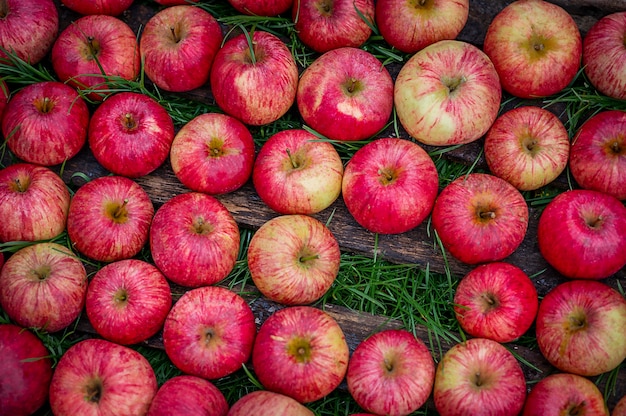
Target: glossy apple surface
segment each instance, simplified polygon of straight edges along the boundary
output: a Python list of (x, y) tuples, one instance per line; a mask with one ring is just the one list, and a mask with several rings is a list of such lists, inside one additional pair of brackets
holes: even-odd
[(147, 416), (160, 416), (164, 415), (175, 416), (225, 416), (230, 409), (224, 395), (214, 384), (207, 380), (199, 377), (187, 375), (179, 375), (171, 378), (164, 382), (156, 393), (148, 411)]
[(129, 8), (132, 4), (134, 0), (97, 0), (93, 1), (73, 0), (61, 0), (62, 4), (69, 9), (83, 15), (102, 14), (116, 16), (121, 14)]
[(294, 416), (314, 416), (313, 412), (305, 406), (289, 396), (265, 390), (257, 390), (246, 394), (236, 401), (231, 407), (227, 416), (248, 416), (252, 414), (256, 416), (274, 416), (278, 414)]
[(228, 3), (241, 13), (244, 14), (260, 16), (275, 16), (290, 11), (290, 10), (295, 0), (228, 0)]

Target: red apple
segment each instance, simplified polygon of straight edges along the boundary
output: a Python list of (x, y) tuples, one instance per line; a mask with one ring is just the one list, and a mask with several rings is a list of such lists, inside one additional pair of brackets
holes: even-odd
[(146, 416), (225, 416), (230, 409), (224, 395), (214, 384), (209, 381), (196, 376), (184, 375), (180, 375), (171, 378), (164, 382), (156, 393)]
[(89, 123), (89, 132), (88, 137), (90, 149), (98, 162), (111, 173), (132, 178), (136, 178), (149, 174), (162, 165), (168, 157), (171, 145), (175, 135), (174, 123), (167, 110), (156, 101), (144, 94), (132, 92), (120, 92), (109, 97), (95, 109)]
[(296, 98), (297, 106), (305, 124), (330, 139), (349, 141), (367, 139), (383, 129), (389, 120), (393, 107), (393, 81), (388, 71), (376, 57), (367, 51), (353, 47), (344, 47), (329, 51), (321, 55), (310, 65), (304, 69), (299, 81)]
[(251, 176), (255, 157), (255, 145), (252, 135), (246, 126), (236, 118), (224, 114), (214, 113), (205, 113), (195, 117), (180, 128), (175, 137), (170, 152), (170, 160), (173, 172), (183, 185), (194, 191), (207, 193), (213, 195), (228, 193), (237, 190), (247, 182)]
[(243, 14), (261, 16), (276, 16), (290, 10), (294, 1), (295, 0), (228, 0), (228, 3), (239, 12)]
[(208, 379), (216, 379), (227, 376), (240, 369), (249, 360), (257, 329), (254, 315), (250, 307), (242, 297), (229, 289), (219, 286), (207, 286), (192, 289), (184, 293), (174, 305), (166, 319), (163, 331), (163, 342), (167, 355), (175, 366), (185, 373)]
[(458, 178), (445, 187), (435, 201), (432, 213), (432, 224), (445, 249), (455, 258), (467, 264), (476, 264), (502, 260), (514, 252), (524, 239), (528, 227), (529, 215), (528, 207), (520, 191), (504, 180), (490, 174), (474, 173)]
[(401, 124), (412, 137), (425, 144), (437, 146), (464, 144), (477, 140), (485, 134), (495, 120), (500, 109), (501, 89), (498, 75), (490, 59), (478, 47), (465, 42), (454, 40), (442, 40), (428, 46), (411, 56), (401, 68), (396, 78), (394, 90), (394, 101), (398, 118)]
[(611, 416), (626, 416), (626, 395), (619, 399), (612, 412), (611, 411)]
[(603, 279), (615, 273), (626, 265), (626, 208), (616, 197), (597, 191), (576, 189), (563, 192), (550, 201), (543, 210), (539, 219), (537, 229), (538, 248), (545, 260), (560, 273), (568, 278)]
[(155, 213), (150, 229), (149, 238), (150, 248), (154, 263), (170, 281), (186, 287), (196, 287), (214, 284), (224, 279), (234, 267), (239, 251), (240, 239), (239, 228), (232, 215), (222, 203), (213, 196), (197, 192), (178, 194), (165, 202)]
[(259, 416), (274, 416), (278, 415), (301, 416), (314, 416), (313, 412), (305, 406), (289, 396), (265, 390), (257, 390), (246, 394), (237, 400), (231, 407), (227, 416), (248, 416), (252, 415)]
[(411, 333), (405, 330), (384, 330), (374, 334), (358, 344), (350, 359), (346, 377), (349, 392), (358, 404), (364, 409), (374, 414), (397, 415), (408, 415), (424, 405), (431, 394), (435, 376), (435, 364), (430, 351), (425, 344)]
[(61, 3), (69, 9), (83, 15), (103, 14), (115, 16), (122, 14), (125, 11), (132, 5), (133, 0), (97, 0), (93, 1), (73, 0), (61, 0)]
[(0, 79), (0, 121), (1, 121), (9, 99), (11, 95), (11, 93), (8, 86), (4, 80)]
[(578, 26), (570, 14), (560, 6), (543, 0), (517, 0), (505, 7), (494, 17), (490, 23), (483, 42), (483, 49), (492, 61), (499, 75), (504, 89), (511, 94), (522, 98), (543, 97), (558, 93), (566, 87), (575, 77), (580, 67), (582, 52), (582, 40)]
[(139, 184), (128, 178), (121, 176), (104, 176), (92, 180), (81, 186), (75, 193), (70, 204), (67, 221), (67, 233), (75, 249), (89, 258), (103, 262), (110, 262), (134, 257), (144, 246), (148, 240), (148, 234), (154, 211), (154, 207), (148, 194)]
[(418, 226), (431, 213), (438, 191), (438, 174), (434, 162), (422, 147), (412, 141), (398, 138), (381, 138), (369, 142), (355, 152), (345, 167), (342, 183), (342, 195), (347, 209), (359, 224), (371, 232), (386, 234), (394, 234), (406, 232)]
[(154, 2), (163, 6), (167, 6), (182, 5), (193, 3), (196, 3), (200, 0), (154, 0)]

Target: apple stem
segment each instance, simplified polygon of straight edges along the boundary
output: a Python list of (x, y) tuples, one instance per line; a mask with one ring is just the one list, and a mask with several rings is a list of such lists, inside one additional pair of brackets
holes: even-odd
[(89, 50), (91, 54), (94, 58), (96, 57), (99, 51), (98, 45), (94, 42), (95, 40), (93, 36), (88, 36), (87, 38), (88, 42)]
[(389, 372), (391, 372), (394, 368), (394, 367), (393, 363), (389, 361), (389, 360), (385, 358), (384, 361), (385, 369)]
[(534, 50), (537, 51), (542, 51), (545, 47), (543, 43), (535, 43), (533, 46)]
[(25, 190), (19, 178), (15, 178), (17, 179), (14, 179), (15, 188), (17, 191), (18, 192), (23, 193), (21, 192), (25, 192)]
[(122, 216), (125, 210), (125, 208), (128, 202), (128, 199), (124, 199), (122, 205), (118, 206), (113, 213), (113, 218), (118, 219)]
[(126, 113), (124, 117), (124, 122), (127, 129), (132, 129), (136, 127), (136, 123), (131, 113)]
[(170, 26), (170, 30), (175, 43), (176, 43), (180, 42), (180, 38), (177, 33), (176, 28), (172, 26)]
[(41, 112), (44, 113), (48, 113), (52, 108), (52, 102), (49, 97), (44, 97), (43, 102), (41, 106)]
[(294, 169), (298, 168), (299, 166), (297, 162), (293, 156), (292, 155), (289, 149), (287, 149), (285, 150), (289, 158), (291, 164)]
[(315, 254), (317, 255), (301, 256), (299, 259), (300, 263), (303, 263), (312, 260), (319, 259), (319, 255)]
[(495, 219), (496, 217), (496, 216), (495, 212), (491, 211), (481, 211), (479, 215), (481, 219)]
[(477, 372), (474, 374), (475, 378), (475, 385), (479, 387), (482, 386), (483, 382), (481, 378), (481, 373), (479, 372)]

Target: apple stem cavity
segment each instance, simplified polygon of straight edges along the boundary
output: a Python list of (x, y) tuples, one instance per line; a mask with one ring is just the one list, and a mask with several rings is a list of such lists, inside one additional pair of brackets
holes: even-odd
[(315, 254), (317, 255), (312, 255), (302, 256), (299, 258), (299, 262), (301, 263), (305, 263), (309, 261), (319, 259), (319, 255)]
[(37, 106), (38, 110), (42, 113), (49, 113), (54, 107), (53, 102), (49, 97), (45, 97), (37, 103)]
[(126, 289), (122, 288), (123, 289), (118, 290), (114, 297), (114, 300), (116, 304), (124, 304), (127, 302), (128, 298), (128, 293)]
[(88, 43), (89, 51), (90, 54), (93, 59), (96, 59), (99, 53), (100, 49), (99, 42), (92, 36), (88, 36), (87, 39)]
[(17, 178), (13, 180), (13, 190), (17, 192), (22, 193), (26, 191), (28, 187), (28, 183), (24, 183), (18, 178)]
[(287, 154), (289, 158), (289, 160), (293, 169), (298, 169), (301, 165), (301, 164), (297, 157), (294, 156), (289, 149), (285, 149), (285, 151)]
[(200, 217), (198, 217), (194, 219), (192, 227), (194, 232), (199, 235), (204, 235), (210, 233), (213, 229), (213, 228), (210, 223), (205, 222), (204, 218)]
[(127, 112), (124, 116), (124, 125), (128, 130), (132, 130), (136, 128), (137, 124), (132, 114)]
[(311, 346), (309, 341), (303, 338), (297, 337), (299, 338), (292, 339), (287, 345), (287, 350), (290, 355), (293, 356), (296, 362), (305, 364), (311, 361)]
[(127, 213), (126, 207), (128, 202), (128, 199), (124, 199), (122, 204), (117, 206), (112, 213), (112, 215), (113, 219), (118, 220), (122, 219), (126, 217)]
[(9, 13), (8, 6), (8, 1), (6, 0), (0, 0), (0, 19), (4, 19), (8, 14)]
[(97, 403), (100, 401), (103, 387), (101, 380), (97, 379), (92, 379), (88, 384), (85, 389), (85, 401), (92, 403)]
[(172, 37), (172, 38), (174, 41), (174, 43), (179, 43), (181, 39), (181, 38), (179, 35), (179, 30), (177, 30), (177, 28), (173, 26), (170, 26), (170, 30)]
[(458, 76), (460, 77), (446, 78), (443, 79), (443, 83), (448, 89), (449, 95), (451, 95), (460, 88), (461, 85), (465, 83), (467, 79), (466, 78), (465, 76)]
[(43, 281), (47, 279), (50, 275), (51, 271), (51, 267), (48, 265), (42, 265), (38, 268), (31, 271), (35, 277), (38, 281)]

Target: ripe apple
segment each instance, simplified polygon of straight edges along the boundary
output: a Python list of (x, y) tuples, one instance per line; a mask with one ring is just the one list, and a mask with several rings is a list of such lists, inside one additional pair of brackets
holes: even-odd
[(290, 306), (273, 312), (262, 324), (257, 335), (252, 352), (252, 363), (256, 376), (265, 389), (289, 396), (302, 403), (308, 403), (322, 398), (337, 388), (344, 378), (348, 367), (349, 349), (342, 330), (335, 320), (325, 311), (309, 306)]
[(367, 41), (372, 32), (372, 27), (374, 23), (375, 5), (373, 0), (293, 0), (292, 18), (297, 36), (308, 47), (319, 53), (323, 53), (341, 47), (358, 47)]
[(555, 114), (541, 107), (529, 105), (515, 108), (504, 113), (497, 118), (485, 137), (484, 146), (484, 155), (489, 168), (492, 173), (510, 183), (518, 189), (524, 191), (535, 190), (548, 184), (558, 177), (566, 168), (568, 161), (570, 149), (570, 142), (568, 133), (564, 125)]
[(626, 299), (617, 291), (604, 283), (592, 280), (581, 280), (577, 279), (560, 283), (545, 295), (539, 306), (536, 322), (536, 336), (539, 349), (548, 361), (560, 370), (584, 376), (593, 376), (610, 371), (618, 366), (626, 357)]
[(299, 74), (295, 60), (285, 43), (274, 34), (259, 29), (250, 34), (252, 45), (248, 44), (247, 38), (243, 33), (228, 39), (215, 56), (210, 75), (210, 86), (217, 105), (226, 113), (249, 125), (260, 126), (276, 121), (290, 109), (295, 101)]
[(154, 371), (146, 358), (133, 349), (105, 340), (92, 338), (80, 341), (72, 345), (61, 357), (55, 368), (50, 387), (49, 398), (52, 413), (57, 416), (92, 415), (145, 415), (157, 390), (157, 381)]
[(196, 3), (200, 0), (154, 0), (154, 2), (163, 6), (167, 6), (182, 5), (193, 3)]
[(617, 110), (606, 110), (593, 115), (580, 126), (573, 139), (569, 159), (569, 167), (573, 177), (582, 188), (595, 190), (609, 194), (621, 200), (626, 200), (626, 136), (624, 132), (626, 128), (626, 112)]
[(574, 79), (580, 67), (582, 52), (582, 39), (578, 26), (570, 14), (558, 5), (542, 0), (517, 0), (502, 9), (490, 22), (483, 43), (483, 49), (492, 61), (500, 77), (503, 89), (513, 95), (523, 98), (543, 97), (558, 93)]
[(488, 338), (501, 343), (507, 343), (517, 339), (529, 330), (535, 319), (539, 303), (537, 291), (532, 281), (525, 272), (515, 265), (503, 262), (491, 262), (476, 267), (466, 274), (457, 286), (454, 297), (454, 309), (456, 317), (463, 330), (475, 337)]
[(580, 279), (603, 279), (615, 273), (626, 265), (626, 207), (615, 197), (599, 191), (575, 189), (561, 193), (548, 203), (542, 212), (537, 225), (538, 248), (545, 260), (560, 273), (566, 277)]
[(300, 305), (313, 303), (322, 297), (334, 282), (339, 270), (341, 254), (338, 242), (324, 223), (310, 216), (297, 214), (277, 216), (264, 223), (254, 234), (249, 243), (247, 254), (248, 267), (254, 284), (263, 295), (271, 300), (286, 305)]
[(366, 144), (354, 153), (345, 168), (342, 183), (342, 196), (347, 209), (359, 224), (371, 232), (386, 234), (394, 234), (406, 232), (418, 226), (431, 213), (438, 191), (438, 174), (434, 162), (422, 147), (412, 141), (398, 138), (379, 138)]
[(164, 163), (167, 158), (175, 135), (174, 123), (167, 110), (156, 101), (144, 94), (132, 92), (120, 92), (110, 96), (95, 109), (90, 119), (88, 138), (91, 151), (98, 162), (111, 173), (132, 178), (136, 178), (149, 174)]
[(223, 38), (221, 27), (215, 18), (207, 10), (187, 4), (168, 7), (161, 9), (148, 20), (141, 34), (140, 47), (145, 73), (156, 86), (167, 91), (180, 92), (189, 91), (202, 86), (208, 81), (211, 67), (215, 56), (221, 45)]
[(405, 53), (414, 53), (429, 45), (441, 40), (455, 40), (465, 26), (469, 16), (469, 0), (436, 0), (432, 1), (378, 0), (376, 4), (375, 16), (378, 29), (383, 38), (388, 44)]
[(62, 4), (69, 9), (83, 15), (103, 14), (115, 16), (122, 14), (125, 11), (132, 5), (133, 0), (97, 0), (93, 1), (73, 0), (61, 0)]
[(106, 339), (123, 345), (136, 344), (146, 340), (154, 335), (161, 329), (172, 305), (172, 296), (169, 284), (165, 277), (154, 265), (138, 259), (125, 259), (108, 264), (98, 270), (91, 279), (87, 290), (85, 308), (89, 321), (100, 336)]
[(428, 145), (438, 146), (464, 144), (477, 140), (487, 132), (498, 115), (502, 92), (498, 75), (491, 61), (483, 51), (470, 43), (454, 40), (442, 40), (428, 46), (411, 56), (401, 68), (396, 78), (394, 89), (394, 101), (398, 118), (408, 133), (417, 140)]
[(154, 263), (171, 282), (188, 287), (196, 287), (214, 284), (224, 279), (233, 269), (239, 253), (240, 237), (238, 226), (232, 215), (222, 203), (214, 197), (203, 193), (191, 192), (177, 195), (166, 201), (155, 213), (149, 232), (150, 249)]
[(65, 228), (71, 197), (68, 189), (60, 176), (49, 168), (29, 163), (17, 163), (0, 170), (0, 224), (0, 242), (19, 241), (34, 241), (51, 239), (62, 233)]
[(253, 414), (256, 416), (274, 416), (278, 415), (301, 416), (314, 416), (313, 412), (305, 406), (289, 396), (265, 390), (257, 390), (246, 394), (240, 398), (231, 406), (227, 416), (248, 416)]
[(432, 213), (432, 224), (445, 249), (455, 258), (467, 264), (476, 264), (502, 260), (514, 252), (524, 239), (528, 227), (529, 213), (528, 207), (520, 191), (504, 180), (493, 175), (482, 173), (472, 173), (455, 180), (445, 187), (436, 199)]
[(393, 107), (393, 81), (388, 71), (380, 61), (371, 53), (355, 47), (343, 47), (328, 51), (320, 56), (310, 65), (304, 69), (299, 81), (296, 98), (297, 107), (305, 123), (322, 135), (334, 140), (354, 141), (370, 138), (384, 128), (390, 118)]
[(261, 16), (276, 16), (290, 10), (293, 4), (294, 0), (228, 0), (228, 3), (239, 12), (243, 14)]
[(411, 333), (405, 330), (383, 330), (372, 335), (358, 344), (350, 359), (346, 376), (348, 390), (359, 406), (371, 413), (383, 415), (408, 415), (424, 405), (430, 396), (433, 386), (435, 375), (435, 363), (428, 347)]
[(226, 416), (229, 407), (224, 395), (214, 384), (209, 381), (199, 377), (188, 375), (180, 375), (171, 378), (164, 382), (159, 389), (153, 399), (146, 416)]
[(246, 126), (236, 118), (221, 113), (205, 113), (197, 116), (182, 126), (175, 136), (170, 151), (170, 160), (173, 172), (183, 185), (194, 191), (207, 193), (213, 195), (223, 194), (235, 191), (245, 184), (251, 176), (255, 157), (255, 144), (251, 133)]
[(154, 207), (150, 198), (144, 189), (137, 183), (131, 179), (121, 176), (103, 176), (92, 180), (81, 186), (75, 193), (70, 204), (67, 220), (67, 233), (75, 249), (89, 258), (103, 262), (110, 262), (133, 257), (138, 254), (147, 242), (150, 225), (154, 214)]
[(11, 95), (11, 93), (8, 86), (4, 80), (0, 78), (0, 121), (1, 121), (9, 99)]
[(434, 406), (441, 416), (462, 415), (468, 414), (477, 415), (506, 416), (519, 414), (523, 407), (526, 396), (526, 384), (524, 374), (520, 365), (512, 353), (499, 342), (484, 338), (473, 338), (460, 343), (456, 344), (446, 352), (437, 367), (433, 390)]
[(0, 414), (16, 416), (27, 416), (35, 414), (46, 402), (48, 398), (48, 393), (53, 371), (49, 352), (43, 343), (37, 336), (27, 329), (13, 324), (5, 323), (0, 325), (0, 354), (2, 361), (0, 368)]
[(611, 411), (611, 416), (626, 416), (626, 395), (625, 395), (620, 399), (619, 399), (612, 412)]
[(242, 297), (229, 289), (219, 286), (207, 286), (190, 289), (182, 295), (172, 308), (165, 321), (163, 332), (163, 342), (167, 355), (175, 366), (185, 373), (208, 379), (216, 379), (227, 376), (240, 369), (249, 360), (257, 330), (254, 315), (250, 307)]

